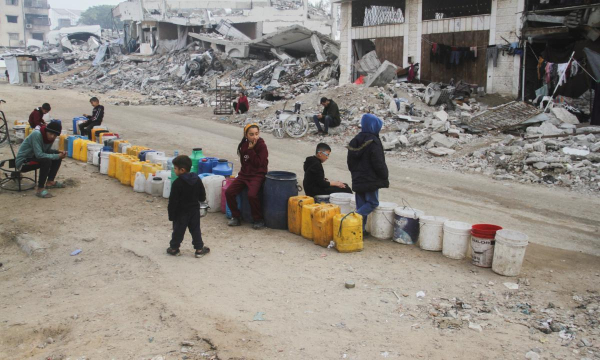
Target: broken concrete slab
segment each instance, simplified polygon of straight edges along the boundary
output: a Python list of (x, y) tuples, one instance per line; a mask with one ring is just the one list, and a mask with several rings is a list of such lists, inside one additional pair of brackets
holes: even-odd
[(445, 135), (438, 133), (434, 133), (430, 136), (433, 141), (435, 146), (439, 148), (451, 148), (455, 147), (457, 142), (455, 139), (446, 137)]
[(378, 69), (373, 75), (369, 75), (365, 83), (367, 87), (384, 86), (391, 82), (395, 78), (398, 67), (392, 63), (386, 60)]
[(327, 57), (325, 53), (320, 39), (316, 34), (312, 34), (311, 39), (311, 43), (314, 49), (318, 61), (322, 62), (327, 60)]
[(576, 116), (572, 114), (567, 110), (563, 108), (559, 107), (552, 107), (551, 111), (558, 119), (564, 123), (572, 124), (574, 125), (579, 124), (579, 122)]
[(224, 36), (239, 40), (248, 42), (253, 40), (247, 36), (243, 33), (235, 28), (232, 23), (221, 20), (217, 26), (216, 26), (215, 30)]
[(448, 120), (449, 115), (443, 110), (436, 112), (434, 114), (435, 117), (444, 122)]
[(357, 63), (357, 71), (361, 73), (371, 74), (376, 72), (379, 67), (381, 66), (381, 62), (378, 58), (376, 51), (371, 51), (362, 57)]
[(434, 147), (436, 148), (432, 148), (428, 149), (428, 152), (433, 155), (438, 156), (445, 156), (454, 154), (456, 151), (451, 149), (440, 147)]
[(293, 51), (293, 53), (314, 54), (315, 52), (311, 39), (314, 35), (318, 37), (321, 43), (327, 44), (332, 48), (339, 48), (340, 47), (339, 43), (333, 40), (328, 36), (299, 25), (294, 25), (292, 26), (282, 28), (275, 32), (264, 35), (260, 38), (248, 43), (251, 47), (263, 50), (273, 48), (281, 48), (281, 49)]

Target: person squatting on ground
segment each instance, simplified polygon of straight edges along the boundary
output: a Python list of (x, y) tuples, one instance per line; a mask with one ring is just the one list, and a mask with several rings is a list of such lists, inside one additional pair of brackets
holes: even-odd
[(188, 229), (192, 237), (192, 241), (195, 251), (195, 257), (199, 258), (209, 253), (211, 249), (204, 246), (201, 234), (200, 225), (200, 202), (206, 201), (206, 194), (205, 189), (201, 180), (196, 173), (191, 173), (192, 160), (187, 155), (181, 155), (172, 160), (174, 171), (178, 178), (173, 182), (169, 199), (168, 210), (169, 221), (173, 221), (173, 230), (169, 248), (167, 250), (168, 254), (176, 256), (180, 255), (180, 246), (184, 238), (186, 229)]
[(79, 125), (80, 135), (87, 136), (91, 141), (91, 130), (96, 126), (100, 126), (102, 123), (104, 115), (104, 106), (100, 105), (99, 99), (97, 97), (93, 97), (90, 99), (90, 103), (93, 107), (92, 115), (88, 115), (84, 114), (84, 115), (88, 120), (80, 124)]
[(232, 226), (241, 226), (241, 214), (235, 197), (246, 188), (248, 189), (248, 199), (251, 209), (254, 229), (261, 229), (265, 226), (261, 203), (260, 193), (268, 168), (268, 150), (265, 141), (259, 136), (259, 128), (257, 124), (250, 124), (245, 126), (243, 138), (238, 146), (238, 153), (241, 163), (241, 169), (237, 177), (230, 185), (226, 191), (226, 200), (232, 214), (232, 218), (227, 225)]
[[(317, 128), (317, 134), (328, 135), (329, 128), (335, 128), (341, 124), (341, 119), (339, 109), (337, 104), (332, 100), (324, 97), (320, 99), (320, 103), (324, 108), (322, 114), (316, 115), (313, 116), (313, 120)], [(324, 130), (321, 126), (320, 123), (324, 123)]]
[(244, 93), (240, 91), (239, 96), (237, 102), (233, 102), (233, 106), (236, 112), (236, 114), (242, 114), (246, 113), (249, 109), (249, 104), (248, 99)]
[(353, 138), (348, 146), (347, 164), (352, 176), (352, 186), (356, 194), (356, 201), (357, 211), (363, 218), (363, 232), (365, 229), (368, 215), (379, 206), (378, 194), (379, 188), (389, 188), (389, 173), (385, 160), (384, 149), (378, 135), (384, 123), (379, 118), (372, 114), (364, 114), (361, 120), (361, 132)]
[(32, 129), (38, 129), (38, 127), (46, 125), (46, 123), (44, 119), (43, 120), (44, 115), (50, 112), (51, 108), (50, 104), (46, 103), (45, 102), (42, 106), (37, 108), (33, 110), (29, 117), (29, 124)]
[(304, 176), (303, 185), (306, 196), (328, 195), (335, 193), (352, 193), (351, 188), (346, 184), (339, 181), (330, 181), (326, 178), (322, 164), (328, 160), (331, 153), (331, 149), (326, 143), (319, 143), (317, 146), (315, 155), (306, 158), (304, 165)]
[(24, 140), (19, 149), (16, 159), (16, 169), (20, 169), (21, 172), (27, 172), (39, 169), (39, 173), (36, 196), (43, 198), (49, 198), (53, 196), (46, 190), (48, 189), (65, 187), (61, 182), (54, 181), (63, 160), (67, 156), (65, 151), (60, 152), (51, 149), (52, 145), (55, 140), (61, 133), (62, 127), (60, 123), (54, 121), (47, 125), (42, 125), (39, 129), (34, 131)]

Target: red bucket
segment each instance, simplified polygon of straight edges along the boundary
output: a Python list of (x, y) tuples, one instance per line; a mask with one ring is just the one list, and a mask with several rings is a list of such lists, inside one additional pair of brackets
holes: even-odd
[(487, 239), (494, 239), (497, 231), (502, 229), (502, 227), (496, 225), (488, 224), (476, 224), (472, 226), (471, 235), (478, 238)]

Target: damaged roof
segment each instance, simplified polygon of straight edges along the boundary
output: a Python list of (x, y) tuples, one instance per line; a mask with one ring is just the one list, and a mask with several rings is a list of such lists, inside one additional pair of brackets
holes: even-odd
[(288, 27), (282, 28), (276, 32), (270, 33), (249, 43), (251, 46), (266, 49), (275, 48), (279, 48), (294, 52), (310, 54), (314, 53), (314, 48), (311, 42), (311, 37), (313, 34), (317, 35), (322, 42), (331, 44), (332, 46), (339, 47), (339, 43), (320, 33), (299, 25), (293, 25)]

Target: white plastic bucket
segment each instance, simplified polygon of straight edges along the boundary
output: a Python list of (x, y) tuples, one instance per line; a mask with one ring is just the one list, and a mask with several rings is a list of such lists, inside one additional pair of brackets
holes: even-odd
[(356, 197), (352, 197), (350, 201), (350, 205), (352, 209), (352, 211), (355, 211), (357, 209), (356, 202)]
[(401, 244), (412, 245), (417, 243), (420, 229), (419, 218), (424, 215), (425, 212), (407, 207), (399, 207), (394, 210), (394, 228), (392, 240)]
[(394, 228), (394, 209), (398, 207), (398, 204), (389, 202), (381, 202), (377, 208), (368, 216), (367, 221), (368, 222), (367, 227), (372, 236), (376, 238), (385, 240), (392, 239)]
[(496, 242), (495, 246), (492, 266), (492, 270), (498, 274), (506, 276), (518, 276), (520, 272), (528, 243), (528, 236), (518, 231), (502, 229), (496, 232), (495, 238)]
[(146, 179), (143, 172), (137, 172), (135, 177), (134, 184), (134, 191), (140, 193), (146, 192), (145, 191), (145, 189)]
[(448, 219), (443, 217), (433, 216), (429, 216), (425, 215), (420, 217), (420, 222), (421, 226), (419, 236), (419, 245), (421, 249), (429, 251), (442, 251), (443, 245), (443, 225)]
[(446, 221), (443, 226), (443, 245), (442, 254), (449, 258), (458, 260), (463, 259), (466, 257), (469, 247), (469, 243), (471, 236), (471, 229), (472, 225), (467, 223), (455, 221)]
[(94, 151), (92, 157), (92, 165), (97, 166), (99, 166), (100, 162), (100, 157), (101, 151)]
[(100, 157), (100, 173), (105, 175), (108, 173), (109, 161), (109, 157), (111, 153), (112, 152), (101, 152)]
[(21, 140), (25, 139), (26, 127), (28, 126), (24, 125), (16, 125), (12, 127), (15, 134), (16, 139), (21, 139)]
[(123, 154), (127, 154), (127, 149), (132, 146), (132, 145), (128, 143), (124, 143), (122, 147), (121, 148), (121, 144), (119, 144), (119, 147), (121, 151), (119, 151)]
[(479, 267), (488, 268), (492, 267), (494, 253), (495, 239), (482, 238), (474, 236), (471, 236), (471, 250), (472, 264)]
[(330, 204), (338, 205), (340, 208), (340, 213), (347, 214), (355, 210), (354, 209), (351, 204), (351, 200), (356, 196), (354, 194), (346, 193), (331, 193), (329, 199)]
[(103, 146), (99, 144), (92, 143), (88, 143), (87, 146), (87, 159), (86, 159), (88, 164), (93, 164), (93, 157), (95, 152), (102, 150)]
[(208, 212), (214, 213), (220, 211), (221, 205), (222, 184), (226, 177), (219, 175), (214, 175), (212, 176), (208, 176), (202, 179), (206, 192), (206, 199), (209, 207)]

